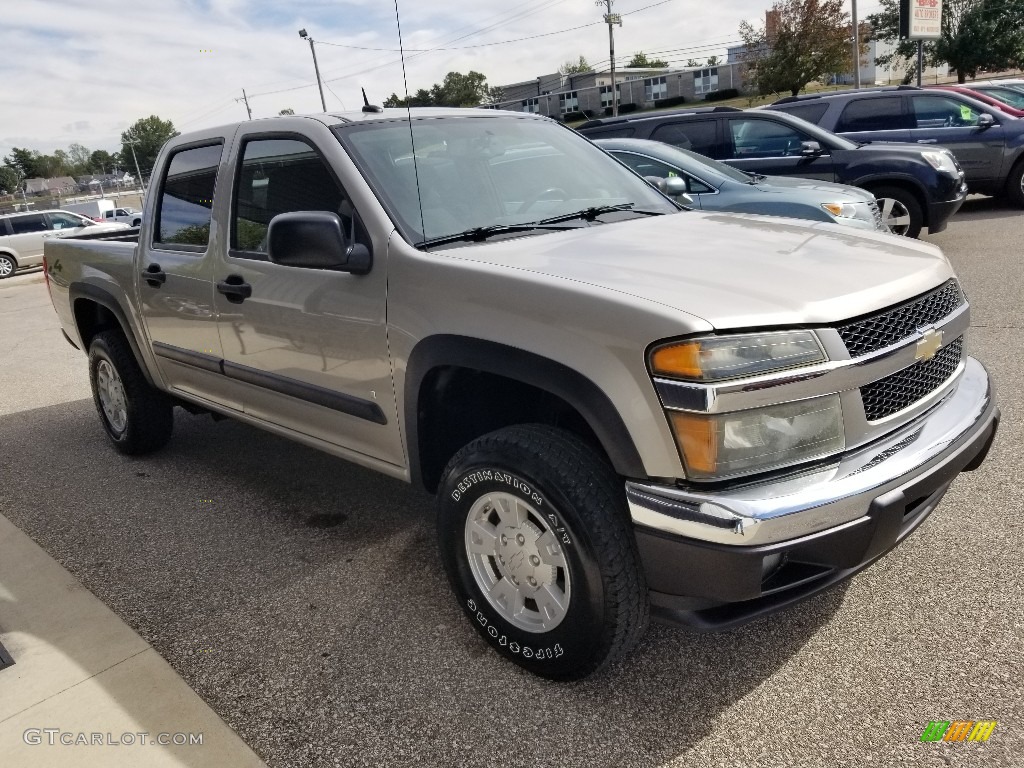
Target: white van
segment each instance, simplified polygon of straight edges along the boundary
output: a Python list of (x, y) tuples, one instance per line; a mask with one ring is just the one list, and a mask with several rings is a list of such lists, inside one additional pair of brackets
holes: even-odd
[(12, 276), (17, 269), (40, 265), (43, 257), (43, 245), (46, 239), (80, 235), (86, 232), (95, 233), (130, 229), (128, 224), (115, 222), (99, 223), (77, 213), (61, 210), (48, 210), (0, 215), (0, 279)]
[(65, 205), (63, 209), (88, 217), (96, 221), (105, 223), (116, 222), (124, 223), (136, 228), (141, 225), (142, 213), (130, 207), (116, 205), (113, 200), (101, 198), (99, 199)]

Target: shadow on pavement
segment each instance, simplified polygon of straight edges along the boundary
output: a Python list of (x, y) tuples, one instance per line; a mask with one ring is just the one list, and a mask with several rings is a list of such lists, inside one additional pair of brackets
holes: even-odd
[(433, 529), (433, 499), (399, 482), (243, 425), (176, 413), (175, 436), (167, 449), (146, 459), (124, 458), (107, 445), (90, 400), (84, 400), (0, 418), (8, 462), (0, 496), (6, 514), (157, 649), (230, 726), (271, 765), (520, 765), (598, 766), (657, 765), (684, 754), (711, 729), (718, 714), (777, 673), (842, 604), (843, 588), (813, 598), (788, 611), (733, 631), (708, 636), (653, 624), (639, 651), (599, 676), (570, 686), (539, 680), (493, 655), (467, 623), (452, 597), (437, 554)]

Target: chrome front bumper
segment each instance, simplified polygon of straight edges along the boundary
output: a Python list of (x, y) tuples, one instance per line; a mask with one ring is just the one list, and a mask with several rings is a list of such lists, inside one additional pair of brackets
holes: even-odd
[[(935, 406), (898, 430), (824, 467), (774, 480), (711, 491), (658, 484), (627, 482), (626, 491), (633, 522), (638, 526), (674, 536), (717, 544), (744, 547), (777, 543), (844, 526), (865, 517), (874, 499), (913, 483), (931, 473), (947, 475), (957, 456), (970, 451), (992, 431), (999, 414), (986, 368), (969, 356), (957, 383)], [(946, 484), (975, 458), (973, 454), (945, 480)]]

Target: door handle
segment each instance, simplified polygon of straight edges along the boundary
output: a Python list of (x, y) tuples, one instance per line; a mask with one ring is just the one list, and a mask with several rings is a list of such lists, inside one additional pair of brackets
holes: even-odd
[(934, 144), (938, 143), (936, 139), (920, 139), (922, 140), (917, 140), (917, 143), (924, 144)]
[(244, 281), (244, 278), (238, 275), (229, 275), (226, 279), (217, 283), (216, 286), (217, 290), (226, 297), (229, 302), (239, 304), (252, 295), (252, 289), (250, 285)]
[(159, 288), (166, 280), (166, 274), (161, 268), (159, 264), (151, 263), (140, 273), (144, 280), (152, 287)]

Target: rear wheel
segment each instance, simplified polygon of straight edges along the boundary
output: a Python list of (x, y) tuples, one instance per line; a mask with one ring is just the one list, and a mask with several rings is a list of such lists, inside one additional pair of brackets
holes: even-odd
[(899, 187), (877, 187), (870, 190), (876, 197), (880, 209), (883, 222), (893, 234), (914, 238), (918, 237), (924, 224), (924, 218), (922, 206), (915, 195), (907, 190)]
[(11, 277), (15, 273), (17, 266), (13, 258), (5, 254), (0, 254), (0, 279)]
[(164, 446), (170, 438), (173, 426), (173, 405), (165, 395), (148, 384), (125, 337), (120, 331), (110, 330), (96, 335), (89, 346), (89, 369), (94, 401), (105, 431), (116, 449), (124, 454), (135, 455), (152, 452)]
[(485, 435), (461, 449), (446, 467), (439, 490), (438, 535), (443, 562), (460, 604), (477, 631), (495, 651), (537, 675), (562, 680), (583, 678), (630, 650), (642, 636), (648, 620), (647, 594), (620, 479), (601, 457), (573, 435), (544, 425), (519, 425)]

